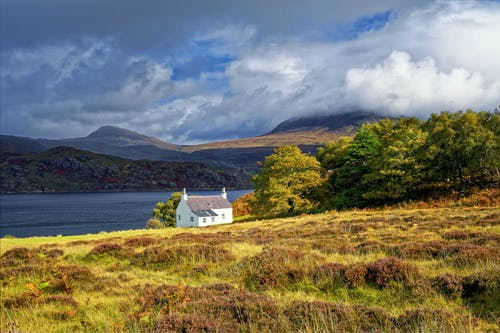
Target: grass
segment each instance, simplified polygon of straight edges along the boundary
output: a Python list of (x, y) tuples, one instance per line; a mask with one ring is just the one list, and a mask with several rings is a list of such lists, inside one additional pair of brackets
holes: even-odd
[(499, 332), (500, 288), (500, 207), (412, 207), (349, 211), (250, 222), (196, 229), (135, 230), (61, 237), (5, 238), (0, 240), (2, 309), (0, 330), (7, 332), (107, 332), (111, 331), (138, 332), (164, 331), (193, 332), (303, 332), (336, 331), (358, 332), (371, 331), (396, 332)]

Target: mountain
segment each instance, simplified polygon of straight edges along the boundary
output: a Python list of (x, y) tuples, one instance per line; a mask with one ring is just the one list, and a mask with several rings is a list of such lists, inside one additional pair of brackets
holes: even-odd
[(361, 124), (377, 122), (385, 117), (376, 114), (362, 111), (355, 111), (336, 114), (323, 114), (308, 116), (291, 118), (281, 123), (272, 130), (269, 134), (274, 134), (288, 132), (297, 132), (315, 130), (325, 130), (331, 132), (344, 132), (350, 134), (354, 133)]
[(47, 147), (40, 143), (36, 140), (31, 138), (5, 135), (0, 135), (0, 150), (2, 154), (7, 153), (14, 153), (39, 152), (45, 150)]
[(84, 192), (107, 191), (175, 190), (184, 187), (191, 189), (205, 190), (218, 188), (224, 186), (235, 189), (250, 188), (252, 184), (236, 172), (225, 171), (211, 167), (201, 163), (185, 163), (139, 160), (135, 161), (107, 155), (98, 154), (69, 147), (57, 147), (41, 152), (18, 155), (12, 154), (2, 156), (0, 163), (0, 188), (2, 193), (45, 192)]
[(114, 156), (132, 159), (145, 159), (171, 161), (195, 161), (189, 155), (179, 151), (181, 146), (165, 142), (156, 138), (147, 136), (133, 131), (113, 126), (104, 126), (85, 137), (64, 139), (37, 139), (38, 142), (47, 148), (53, 148), (59, 146), (66, 146)]
[(317, 115), (290, 119), (281, 123), (270, 132), (260, 136), (188, 146), (177, 145), (132, 131), (114, 126), (104, 126), (85, 137), (55, 140), (43, 139), (34, 139), (9, 136), (1, 136), (2, 154), (13, 152), (17, 154), (37, 152), (47, 149), (63, 146), (134, 160), (144, 159), (158, 161), (202, 163), (228, 171), (236, 170), (239, 174), (248, 176), (258, 171), (258, 161), (262, 161), (267, 156), (273, 153), (274, 148), (287, 144), (297, 144), (303, 151), (314, 154), (317, 148), (327, 142), (336, 140), (341, 136), (353, 136), (360, 125), (364, 123), (375, 122), (383, 117), (367, 112), (358, 111), (332, 115)]

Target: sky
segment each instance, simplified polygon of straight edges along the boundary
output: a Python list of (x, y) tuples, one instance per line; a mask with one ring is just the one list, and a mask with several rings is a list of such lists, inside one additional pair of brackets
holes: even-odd
[(432, 113), (469, 109), (490, 111), (500, 104), (500, 1), (352, 0), (262, 0), (244, 1), (222, 0), (143, 1), (129, 0), (0, 0), (0, 134), (49, 138), (83, 137), (103, 125), (119, 126), (173, 143), (190, 144), (260, 135), (268, 132), (279, 123), (292, 117), (317, 114), (336, 114), (356, 110), (364, 110), (391, 116), (416, 116), (424, 119)]

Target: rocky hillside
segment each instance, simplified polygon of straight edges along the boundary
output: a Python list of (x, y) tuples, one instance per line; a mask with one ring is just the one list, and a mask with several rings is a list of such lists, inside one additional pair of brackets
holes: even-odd
[(0, 187), (2, 193), (47, 192), (120, 191), (163, 190), (173, 190), (185, 187), (192, 189), (215, 189), (224, 186), (235, 189), (250, 188), (250, 183), (237, 174), (221, 170), (199, 163), (184, 163), (138, 160), (134, 161), (117, 157), (98, 154), (67, 147), (58, 147), (38, 153), (24, 154), (2, 154), (0, 169)]

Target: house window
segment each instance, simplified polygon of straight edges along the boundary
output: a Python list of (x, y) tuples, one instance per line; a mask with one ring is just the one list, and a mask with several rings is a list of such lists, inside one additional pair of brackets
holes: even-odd
[(206, 218), (204, 216), (203, 220), (203, 223), (206, 223)]
[(225, 219), (225, 214), (222, 214), (222, 219)]
[(213, 216), (211, 219), (211, 222), (215, 222), (215, 218)]
[(191, 223), (192, 222), (194, 222), (194, 218), (192, 215), (190, 218)]
[(181, 215), (178, 215), (178, 219), (180, 222), (181, 219)]

